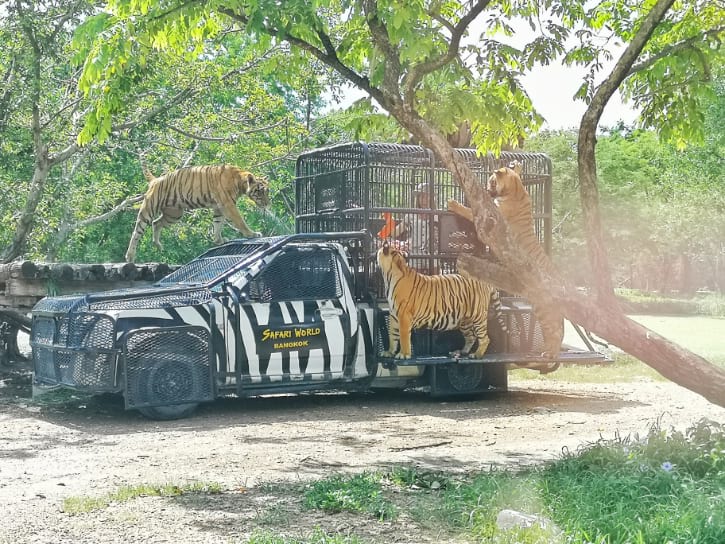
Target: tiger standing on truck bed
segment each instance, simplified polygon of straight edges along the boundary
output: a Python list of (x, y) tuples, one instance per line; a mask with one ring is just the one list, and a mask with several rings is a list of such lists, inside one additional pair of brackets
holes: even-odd
[[(385, 243), (377, 254), (377, 261), (383, 276), (386, 294), (390, 310), (389, 333), (389, 348), (382, 356), (408, 360), (412, 357), (411, 334), (413, 329), (429, 328), (435, 330), (461, 330), (466, 342), (459, 355), (482, 358), (490, 342), (487, 323), (489, 306), (493, 302), (498, 318), (505, 331), (498, 292), (493, 286), (466, 275), (456, 274), (424, 275), (407, 266), (403, 253)], [(476, 351), (470, 352), (477, 339), (478, 343)], [(396, 353), (398, 342), (401, 348)]]
[(214, 243), (222, 244), (221, 228), (225, 217), (234, 227), (246, 237), (259, 237), (262, 233), (251, 231), (236, 207), (236, 202), (240, 196), (246, 195), (259, 206), (265, 208), (269, 203), (269, 191), (267, 182), (233, 165), (220, 165), (218, 166), (201, 166), (182, 168), (156, 178), (148, 171), (143, 172), (149, 181), (149, 185), (138, 213), (134, 230), (125, 256), (126, 262), (134, 262), (138, 243), (149, 224), (153, 222), (153, 242), (161, 250), (160, 235), (161, 229), (180, 220), (185, 210), (204, 208), (211, 208), (214, 214), (213, 223)]

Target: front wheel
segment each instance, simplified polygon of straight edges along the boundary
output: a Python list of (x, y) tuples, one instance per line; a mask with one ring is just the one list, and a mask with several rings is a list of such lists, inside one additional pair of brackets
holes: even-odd
[(149, 418), (157, 420), (171, 420), (187, 417), (193, 413), (198, 406), (197, 402), (178, 403), (185, 399), (197, 399), (201, 397), (199, 380), (193, 365), (184, 361), (158, 360), (143, 372), (138, 378), (136, 383), (137, 391), (136, 397), (156, 406), (143, 406), (138, 408), (139, 412)]

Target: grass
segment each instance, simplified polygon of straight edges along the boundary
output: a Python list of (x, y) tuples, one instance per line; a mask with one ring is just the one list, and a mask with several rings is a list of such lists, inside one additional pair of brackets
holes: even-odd
[[(725, 366), (725, 318), (689, 316), (634, 315), (632, 319), (672, 341), (703, 357), (714, 364)], [(644, 379), (651, 380), (664, 380), (659, 373), (630, 355), (614, 350), (610, 355), (613, 359), (613, 363), (604, 365), (573, 365), (563, 366), (555, 372), (548, 374), (541, 374), (537, 371), (521, 369), (511, 371), (508, 376), (513, 380), (519, 379), (552, 380), (585, 383), (601, 383), (630, 382)], [(577, 345), (576, 338), (570, 331), (564, 341)]]
[[(538, 544), (558, 542), (570, 544), (660, 543), (683, 544), (721, 544), (725, 538), (725, 429), (719, 423), (703, 420), (686, 431), (664, 430), (655, 424), (643, 437), (631, 436), (597, 441), (548, 465), (522, 472), (494, 470), (466, 476), (427, 473), (413, 467), (399, 467), (387, 473), (369, 473), (353, 476), (338, 476), (317, 482), (309, 489), (336, 489), (335, 494), (358, 495), (360, 487), (377, 505), (381, 495), (394, 502), (401, 513), (411, 518), (428, 534), (445, 534), (449, 539), (479, 542)], [(505, 508), (538, 516), (543, 524), (503, 531), (496, 523), (497, 514)], [(330, 503), (323, 501), (306, 506), (328, 510)], [(368, 514), (368, 508), (355, 506), (346, 510)], [(347, 501), (342, 501), (334, 508), (343, 508)]]
[(557, 371), (547, 374), (542, 374), (537, 371), (524, 369), (510, 370), (509, 377), (512, 381), (519, 380), (563, 381), (575, 383), (603, 383), (632, 382), (645, 379), (659, 381), (666, 380), (657, 371), (626, 353), (616, 352), (611, 355), (614, 363), (598, 365), (567, 365), (560, 367)]
[(694, 315), (714, 317), (725, 317), (725, 295), (714, 293), (699, 294), (688, 298), (676, 298), (648, 292), (630, 289), (617, 289), (617, 294), (626, 309), (627, 313), (638, 314)]
[(396, 517), (394, 505), (383, 497), (379, 479), (375, 474), (359, 474), (350, 477), (341, 475), (313, 483), (304, 493), (304, 506), (311, 509), (315, 508), (334, 513), (345, 511), (366, 513), (380, 520), (386, 520)]
[(300, 538), (277, 535), (271, 532), (255, 532), (248, 541), (248, 544), (362, 544), (364, 541), (355, 536), (351, 536), (335, 534), (329, 534), (317, 528), (307, 537)]
[(169, 483), (160, 485), (148, 484), (142, 484), (134, 486), (124, 486), (112, 493), (100, 497), (74, 496), (66, 498), (63, 502), (62, 511), (71, 514), (79, 514), (102, 509), (107, 507), (112, 503), (123, 503), (141, 497), (155, 496), (168, 497), (173, 497), (191, 493), (204, 493), (215, 494), (223, 492), (220, 484), (213, 482), (204, 483), (196, 482), (182, 485)]
[(725, 318), (711, 318), (699, 316), (674, 317), (670, 316), (648, 315), (631, 316), (636, 321), (660, 334), (665, 337), (674, 341), (714, 363), (725, 365)]

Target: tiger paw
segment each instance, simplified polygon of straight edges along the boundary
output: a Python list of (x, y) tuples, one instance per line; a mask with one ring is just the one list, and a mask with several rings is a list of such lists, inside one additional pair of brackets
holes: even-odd
[(251, 237), (255, 238), (259, 238), (263, 236), (264, 235), (260, 232), (253, 232)]
[(459, 215), (461, 211), (466, 209), (467, 208), (457, 201), (453, 199), (447, 201), (447, 210), (454, 213), (459, 213)]
[(401, 352), (395, 355), (396, 360), (397, 359), (409, 359), (411, 358), (411, 354), (405, 354)]
[(393, 353), (390, 351), (384, 351), (379, 355), (382, 357), (386, 358), (390, 358), (394, 357), (394, 353)]

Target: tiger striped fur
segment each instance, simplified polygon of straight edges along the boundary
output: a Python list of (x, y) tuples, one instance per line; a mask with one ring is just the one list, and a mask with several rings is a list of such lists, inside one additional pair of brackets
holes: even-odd
[[(437, 330), (447, 330), (460, 329), (466, 341), (460, 354), (478, 358), (484, 355), (489, 344), (487, 320), (489, 306), (492, 301), (498, 312), (497, 316), (505, 329), (498, 292), (492, 286), (468, 276), (458, 274), (428, 275), (421, 274), (409, 267), (403, 254), (386, 243), (377, 253), (377, 260), (383, 276), (386, 294), (390, 309), (389, 332), (389, 350), (382, 356), (404, 359), (411, 359), (411, 334), (413, 329), (425, 328)], [(469, 353), (477, 339), (479, 344), (474, 354)], [(397, 344), (401, 347), (396, 353)]]
[(161, 250), (160, 235), (161, 229), (180, 220), (185, 210), (204, 208), (211, 208), (214, 214), (213, 221), (213, 232), (215, 244), (222, 243), (221, 228), (225, 218), (246, 237), (259, 237), (262, 233), (251, 231), (237, 209), (236, 202), (241, 195), (246, 195), (261, 207), (266, 207), (269, 203), (268, 183), (250, 173), (230, 164), (218, 166), (201, 166), (182, 168), (156, 178), (149, 171), (144, 172), (149, 181), (149, 185), (138, 213), (134, 230), (125, 257), (127, 262), (134, 262), (138, 242), (150, 223), (153, 223), (153, 242)]
[[(548, 272), (554, 272), (553, 265), (540, 243), (535, 231), (530, 197), (520, 177), (522, 168), (520, 163), (514, 163), (507, 167), (498, 169), (487, 179), (487, 189), (507, 223), (517, 244), (532, 257), (539, 266)], [(555, 359), (559, 354), (564, 334), (564, 326), (563, 315), (554, 308), (542, 308), (538, 307), (533, 310), (539, 321), (544, 339), (544, 350), (541, 355), (548, 359)], [(473, 222), (472, 210), (451, 199), (448, 203), (448, 210), (453, 212)], [(543, 372), (555, 369), (543, 366), (537, 368)]]

